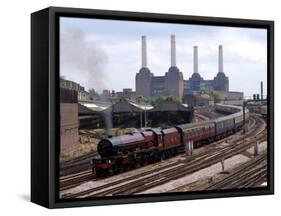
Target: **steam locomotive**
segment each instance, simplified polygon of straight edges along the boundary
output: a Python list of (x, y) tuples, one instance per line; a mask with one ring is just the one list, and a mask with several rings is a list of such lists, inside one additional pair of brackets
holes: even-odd
[[(131, 169), (147, 164), (156, 162), (177, 155), (181, 148), (190, 141), (193, 141), (195, 147), (220, 139), (239, 130), (243, 127), (243, 112), (242, 107), (217, 104), (215, 109), (228, 115), (215, 119), (202, 122), (193, 123), (178, 125), (174, 127), (166, 129), (153, 128), (147, 129), (143, 132), (135, 131), (130, 134), (114, 137), (102, 139), (98, 144), (97, 149), (99, 156), (98, 156), (92, 160), (92, 171), (94, 175), (99, 176), (109, 175)], [(247, 121), (249, 117), (249, 112), (247, 108), (245, 111), (245, 121)]]

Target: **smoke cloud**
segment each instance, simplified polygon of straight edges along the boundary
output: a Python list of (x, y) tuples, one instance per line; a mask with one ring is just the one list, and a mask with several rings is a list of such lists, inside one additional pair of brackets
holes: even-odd
[(64, 75), (67, 79), (72, 80), (88, 88), (93, 88), (99, 92), (105, 88), (106, 75), (104, 71), (108, 58), (106, 53), (102, 46), (97, 43), (90, 41), (88, 41), (84, 32), (78, 29), (72, 29), (61, 32), (60, 51), (60, 73)]
[[(72, 81), (78, 82), (79, 84), (88, 88), (93, 88), (99, 92), (106, 88), (106, 79), (105, 66), (108, 60), (108, 56), (102, 46), (97, 43), (90, 41), (88, 41), (84, 32), (78, 29), (73, 29), (61, 32), (60, 51), (60, 72), (63, 76)], [(112, 123), (112, 119), (111, 108), (110, 110), (103, 112), (104, 121), (105, 123), (107, 136), (111, 136)], [(101, 100), (108, 102), (106, 98), (101, 97)]]

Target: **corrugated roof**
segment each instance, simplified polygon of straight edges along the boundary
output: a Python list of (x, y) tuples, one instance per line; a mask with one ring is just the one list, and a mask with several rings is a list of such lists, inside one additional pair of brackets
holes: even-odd
[(110, 106), (110, 103), (95, 101), (88, 101), (86, 102), (80, 102), (80, 104), (95, 112), (100, 112), (106, 109)]
[(152, 107), (154, 106), (147, 104), (138, 104), (131, 102), (130, 101), (131, 104), (143, 110), (147, 110), (146, 111), (154, 108)]
[(132, 104), (126, 100), (124, 99), (123, 99), (118, 102), (112, 105), (105, 110), (103, 111), (106, 112), (111, 110), (113, 114), (114, 113), (123, 113), (121, 112), (125, 113), (136, 112), (140, 112), (141, 110), (140, 108)]
[(92, 115), (97, 113), (97, 112), (92, 110), (85, 106), (79, 103), (78, 104), (78, 111), (79, 115)]

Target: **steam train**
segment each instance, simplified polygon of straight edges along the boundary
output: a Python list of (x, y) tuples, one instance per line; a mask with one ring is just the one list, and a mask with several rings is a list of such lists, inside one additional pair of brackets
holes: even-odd
[[(98, 144), (97, 149), (99, 155), (92, 160), (92, 171), (94, 175), (99, 176), (109, 175), (131, 169), (147, 164), (156, 162), (177, 155), (180, 150), (191, 140), (196, 148), (204, 144), (217, 140), (229, 135), (239, 130), (243, 127), (243, 112), (242, 107), (217, 104), (215, 108), (218, 111), (228, 115), (215, 119), (202, 122), (183, 124), (171, 128), (165, 129), (154, 128), (148, 129), (142, 132), (136, 131), (130, 134), (114, 137), (102, 139)], [(245, 121), (247, 121), (249, 117), (249, 112), (247, 108), (245, 111)]]

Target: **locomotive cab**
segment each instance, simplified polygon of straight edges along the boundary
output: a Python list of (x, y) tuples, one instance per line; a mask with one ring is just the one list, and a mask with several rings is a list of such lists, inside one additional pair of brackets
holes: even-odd
[(163, 131), (159, 128), (149, 128), (151, 129), (146, 129), (146, 131), (151, 131), (153, 132), (155, 141), (160, 149), (164, 148), (163, 147), (163, 135), (161, 131)]

